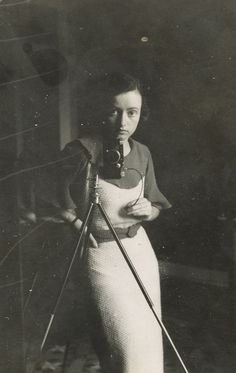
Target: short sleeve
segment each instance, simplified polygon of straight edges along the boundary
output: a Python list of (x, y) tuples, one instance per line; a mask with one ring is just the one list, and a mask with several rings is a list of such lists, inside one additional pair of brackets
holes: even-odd
[(151, 203), (159, 209), (167, 209), (171, 207), (171, 205), (167, 199), (160, 191), (157, 185), (154, 168), (152, 158), (150, 153), (149, 151), (147, 166), (145, 177), (145, 180), (144, 195)]

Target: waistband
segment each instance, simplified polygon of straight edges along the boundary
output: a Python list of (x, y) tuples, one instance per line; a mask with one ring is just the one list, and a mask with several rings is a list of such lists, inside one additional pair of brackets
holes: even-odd
[[(119, 239), (130, 238), (134, 237), (137, 234), (138, 230), (141, 226), (141, 225), (142, 224), (138, 223), (126, 228), (114, 228), (115, 231), (118, 236)], [(112, 233), (109, 229), (105, 230), (102, 229), (95, 232), (92, 232), (93, 235), (98, 242), (104, 242), (113, 241), (115, 240)]]

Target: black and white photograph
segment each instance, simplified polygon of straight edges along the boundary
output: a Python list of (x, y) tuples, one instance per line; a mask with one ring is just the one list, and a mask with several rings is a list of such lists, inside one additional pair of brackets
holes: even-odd
[(234, 0), (0, 0), (0, 360), (0, 373), (234, 373), (236, 368), (236, 147), (236, 4)]

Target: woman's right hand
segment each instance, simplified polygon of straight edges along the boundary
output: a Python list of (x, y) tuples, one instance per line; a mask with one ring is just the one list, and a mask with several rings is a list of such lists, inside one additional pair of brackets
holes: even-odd
[[(98, 246), (97, 242), (93, 235), (91, 233), (89, 236), (88, 245), (94, 248), (97, 248)], [(82, 225), (82, 221), (79, 219), (77, 219), (73, 224), (72, 222), (73, 227), (79, 232), (81, 229)], [(87, 231), (87, 228), (86, 229)]]
[[(78, 218), (79, 219), (75, 219), (75, 213), (73, 209), (62, 209), (60, 212), (60, 216), (62, 217), (64, 221), (68, 222), (71, 226), (72, 228), (79, 232), (80, 231), (82, 226), (82, 221)], [(92, 246), (90, 247), (97, 248), (98, 246), (97, 242), (91, 233), (89, 236), (89, 240), (88, 244)]]

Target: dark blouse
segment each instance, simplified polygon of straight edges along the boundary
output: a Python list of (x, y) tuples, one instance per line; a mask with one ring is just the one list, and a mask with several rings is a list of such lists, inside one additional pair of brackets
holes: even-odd
[[(61, 154), (62, 163), (59, 168), (59, 186), (58, 191), (59, 203), (62, 208), (71, 209), (75, 209), (89, 198), (85, 195), (86, 184), (88, 187), (88, 165), (90, 164), (94, 165), (96, 158), (96, 151), (93, 142), (83, 142), (83, 139), (77, 139), (67, 144)], [(108, 182), (125, 189), (133, 188), (140, 182), (141, 176), (144, 176), (144, 195), (152, 204), (160, 209), (166, 209), (172, 206), (160, 191), (157, 185), (155, 175), (152, 158), (148, 147), (132, 139), (129, 139), (131, 148), (131, 150), (128, 155), (124, 157), (124, 163), (125, 175), (119, 179), (104, 179)]]

